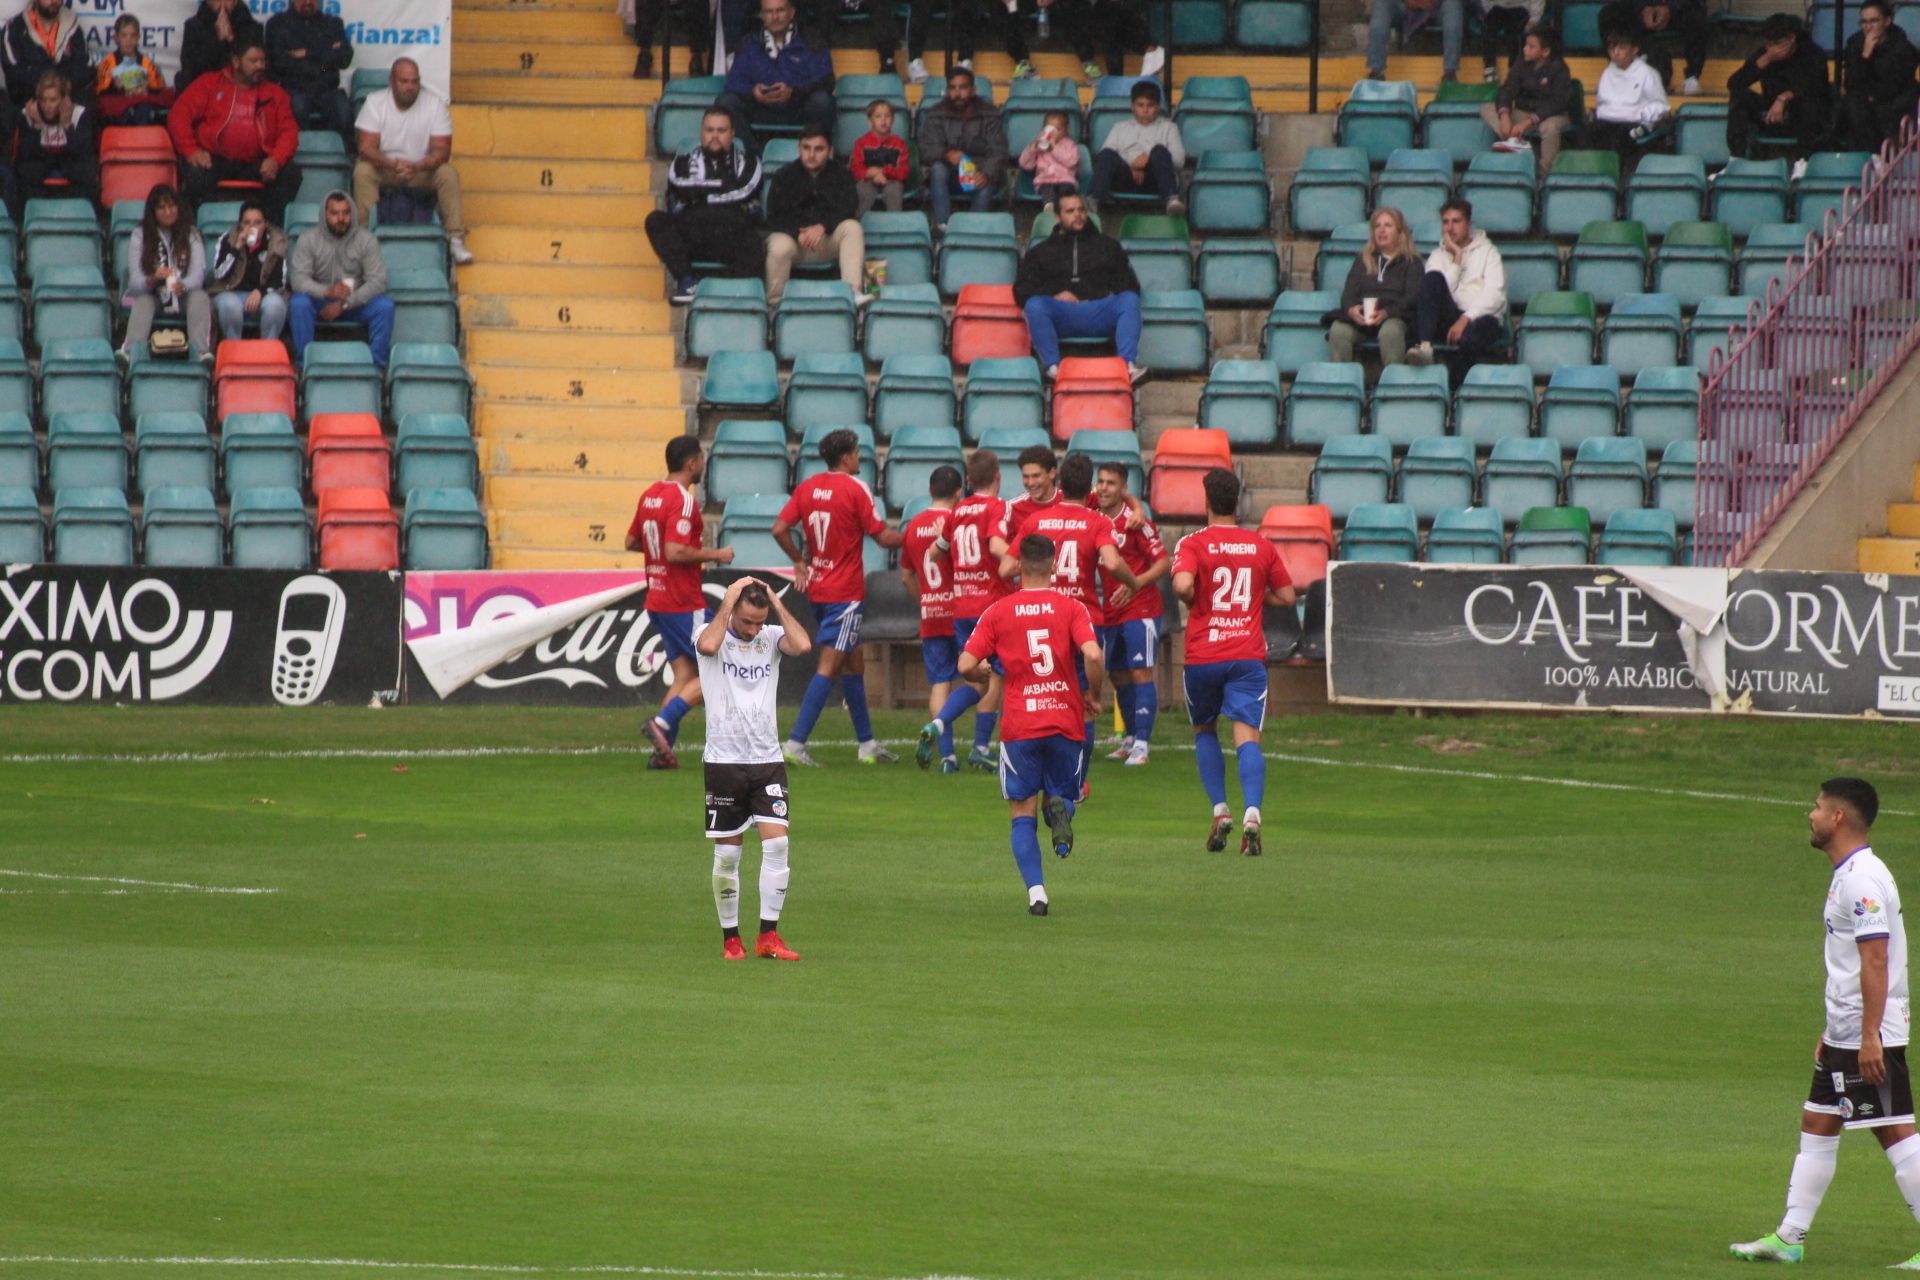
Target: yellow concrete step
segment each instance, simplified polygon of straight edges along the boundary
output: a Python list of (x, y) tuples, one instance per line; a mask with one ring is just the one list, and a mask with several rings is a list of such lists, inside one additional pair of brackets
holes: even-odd
[[(496, 226), (472, 218), (467, 242), (472, 251), (484, 262), (626, 267), (655, 266), (659, 262), (643, 231), (631, 222), (621, 229), (532, 224), (526, 225)], [(462, 289), (469, 287), (463, 276)]]
[(454, 56), (457, 65), (464, 48), (487, 42), (523, 42), (532, 46), (557, 44), (564, 42), (597, 42), (625, 50), (627, 57), (623, 71), (631, 73), (634, 49), (630, 40), (626, 38), (622, 24), (609, 4), (597, 10), (531, 10), (530, 6), (462, 12), (455, 20)]
[(455, 100), (465, 102), (559, 106), (633, 106), (644, 105), (658, 99), (657, 81), (637, 81), (628, 76), (531, 76), (503, 74), (453, 75), (452, 90)]
[(625, 533), (630, 524), (634, 503), (654, 477), (636, 479), (632, 499), (622, 520), (599, 511), (584, 513), (496, 509), (488, 513), (490, 537), (494, 544), (526, 548), (569, 548), (581, 550), (622, 551)]
[(652, 162), (635, 160), (559, 159), (478, 156), (462, 157), (459, 163), (461, 183), (468, 200), (481, 193), (515, 193), (531, 197), (566, 195), (619, 195), (651, 197), (655, 187)]
[(1913, 497), (1916, 501), (1920, 501), (1920, 464), (1916, 464), (1913, 473), (1913, 482), (1911, 492)]
[(649, 131), (644, 108), (638, 106), (608, 107), (502, 105), (471, 101), (456, 101), (452, 107), (459, 162), (464, 166), (470, 158), (482, 156), (527, 157), (551, 161), (568, 159), (637, 161), (647, 158)]
[(589, 296), (554, 294), (462, 294), (459, 300), (462, 319), (468, 329), (499, 327), (524, 327), (592, 332), (671, 333), (672, 309), (666, 302), (625, 296)]
[(1920, 538), (1920, 502), (1888, 504), (1888, 535), (1901, 538)]
[(651, 195), (627, 194), (565, 194), (481, 191), (464, 193), (464, 213), (470, 226), (485, 227), (537, 226), (576, 228), (630, 228), (638, 226), (656, 205)]
[(659, 446), (623, 438), (555, 441), (489, 437), (481, 456), (482, 468), (490, 475), (540, 475), (622, 479), (654, 475), (663, 469), (663, 458)]
[(593, 570), (640, 569), (644, 567), (644, 557), (640, 554), (617, 551), (579, 550), (556, 548), (528, 548), (506, 547), (494, 551), (492, 558), (492, 568), (522, 572), (558, 570)]
[(454, 75), (505, 73), (526, 77), (579, 76), (631, 77), (636, 51), (632, 43), (621, 37), (616, 25), (611, 36), (604, 32), (576, 43), (559, 43), (552, 34), (537, 29), (553, 18), (534, 19), (537, 28), (521, 36), (457, 41), (452, 50), (452, 70)]
[(514, 512), (542, 510), (555, 513), (572, 513), (587, 519), (619, 522), (622, 536), (643, 488), (656, 474), (643, 481), (637, 479), (530, 476), (487, 476), (484, 481), (486, 504), (492, 508)]
[[(598, 296), (615, 299), (635, 298), (651, 302), (664, 302), (666, 284), (663, 270), (658, 265), (619, 267), (543, 262), (490, 261), (460, 268), (461, 294), (515, 295), (520, 294), (561, 295), (581, 298)], [(469, 232), (469, 245), (479, 244), (478, 232)]]
[(670, 370), (571, 368), (489, 364), (469, 361), (476, 380), (476, 398), (483, 401), (506, 400), (608, 406), (631, 406), (643, 408), (675, 408), (683, 404), (681, 374)]
[(1858, 539), (1857, 570), (1863, 573), (1920, 574), (1920, 538), (1896, 537), (1871, 537)]
[(510, 362), (520, 365), (538, 365), (589, 373), (602, 369), (674, 369), (677, 355), (675, 339), (669, 334), (618, 334), (487, 327), (469, 330), (467, 337), (467, 359), (475, 365), (496, 365)]
[(565, 439), (604, 439), (614, 436), (662, 447), (669, 440), (685, 433), (688, 411), (678, 404), (643, 408), (518, 401), (481, 401), (476, 406), (475, 434), (485, 442), (504, 438)]

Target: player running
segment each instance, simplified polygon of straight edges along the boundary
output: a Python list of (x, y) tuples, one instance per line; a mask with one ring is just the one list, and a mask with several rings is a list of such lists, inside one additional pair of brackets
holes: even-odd
[(1094, 497), (1100, 513), (1111, 521), (1117, 549), (1137, 581), (1129, 599), (1108, 585), (1105, 626), (1100, 629), (1105, 662), (1118, 710), (1125, 726), (1121, 746), (1108, 757), (1136, 767), (1148, 764), (1151, 735), (1159, 701), (1155, 679), (1163, 604), (1157, 584), (1170, 570), (1171, 561), (1155, 525), (1128, 492), (1126, 464), (1110, 461), (1098, 465)]
[(781, 657), (806, 655), (813, 645), (775, 593), (760, 580), (743, 577), (731, 584), (697, 641), (698, 665), (711, 705), (704, 750), (707, 838), (714, 842), (713, 891), (723, 935), (723, 958), (730, 960), (746, 958), (738, 927), (739, 872), (745, 831), (752, 826), (760, 838), (762, 857), (759, 884), (760, 923), (755, 955), (790, 962), (801, 958), (782, 941), (778, 929), (789, 882), (789, 794), (775, 711)]
[[(1834, 1175), (1842, 1130), (1871, 1129), (1890, 1162), (1897, 1187), (1916, 1218), (1920, 1220), (1920, 1138), (1916, 1133), (1906, 1052), (1910, 1021), (1906, 944), (1900, 896), (1891, 871), (1869, 846), (1869, 831), (1879, 809), (1876, 790), (1865, 780), (1845, 776), (1824, 782), (1809, 816), (1810, 843), (1827, 855), (1833, 868), (1824, 911), (1826, 1025), (1817, 1040), (1811, 1088), (1801, 1116), (1800, 1149), (1792, 1168), (1780, 1227), (1760, 1239), (1730, 1246), (1733, 1255), (1751, 1261), (1801, 1262), (1807, 1234)], [(1920, 1271), (1920, 1253), (1891, 1269)]]
[(626, 549), (646, 556), (648, 614), (658, 635), (671, 673), (670, 687), (660, 711), (644, 726), (653, 746), (647, 769), (678, 769), (675, 746), (681, 721), (702, 699), (694, 645), (695, 623), (704, 621), (706, 603), (701, 580), (705, 564), (729, 565), (735, 557), (732, 548), (704, 549), (701, 506), (694, 489), (704, 475), (704, 454), (696, 437), (680, 435), (669, 442), (664, 452), (669, 477), (649, 487), (642, 495), (626, 539)]
[[(970, 495), (956, 503), (949, 526), (954, 589), (952, 608), (956, 650), (963, 649), (982, 612), (1000, 595), (1001, 583), (987, 549), (1004, 527), (1005, 505), (999, 497), (1000, 480), (999, 459), (993, 451), (980, 448), (967, 461), (967, 477)], [(961, 681), (937, 710), (933, 718), (921, 731), (914, 758), (923, 770), (930, 766), (937, 750), (943, 760), (952, 753), (951, 729), (968, 709), (977, 707), (974, 743), (966, 763), (978, 770), (996, 769), (999, 763), (990, 750), (998, 718), (1002, 687), (997, 667), (992, 667), (990, 678)]]
[[(859, 763), (894, 762), (898, 757), (874, 739), (864, 681), (864, 656), (860, 636), (864, 604), (864, 537), (871, 535), (882, 548), (899, 548), (902, 539), (878, 514), (870, 491), (858, 475), (861, 460), (858, 436), (842, 428), (825, 434), (818, 447), (827, 470), (801, 482), (775, 521), (771, 536), (794, 563), (794, 582), (814, 606), (820, 648), (817, 671), (807, 687), (795, 724), (783, 749), (787, 762), (816, 768), (819, 764), (805, 746), (839, 680), (857, 741)], [(809, 553), (803, 555), (792, 531), (803, 528)]]
[[(928, 711), (937, 717), (957, 679), (951, 544), (953, 513), (963, 482), (957, 467), (940, 466), (930, 474), (928, 483), (931, 506), (912, 517), (903, 530), (902, 575), (910, 592), (917, 598), (921, 617), (920, 646), (930, 690)], [(958, 773), (961, 769), (954, 752), (951, 730), (944, 727), (937, 735), (943, 775)]]
[(1046, 538), (1034, 534), (1019, 543), (1019, 590), (993, 603), (980, 618), (959, 659), (959, 674), (970, 677), (989, 659), (997, 657), (1005, 671), (1006, 710), (1002, 731), (1001, 785), (1010, 807), (1012, 853), (1028, 889), (1029, 914), (1045, 916), (1050, 910), (1036, 828), (1041, 794), (1046, 794), (1045, 814), (1057, 855), (1065, 858), (1073, 848), (1073, 797), (1080, 794), (1084, 721), (1098, 712), (1097, 702), (1088, 703), (1072, 671), (1077, 657), (1093, 683), (1103, 675), (1098, 644), (1086, 608), (1053, 588), (1056, 549)]
[(1203, 478), (1209, 524), (1181, 540), (1173, 557), (1174, 593), (1188, 605), (1184, 678), (1188, 715), (1195, 732), (1198, 772), (1214, 813), (1206, 848), (1214, 853), (1224, 849), (1233, 824), (1226, 800), (1225, 763), (1215, 721), (1224, 714), (1231, 723), (1244, 801), (1241, 854), (1261, 855), (1261, 821), (1265, 768), (1259, 741), (1268, 698), (1263, 611), (1265, 605), (1292, 605), (1295, 591), (1274, 546), (1256, 533), (1239, 528), (1235, 516), (1242, 487), (1231, 469), (1213, 467)]

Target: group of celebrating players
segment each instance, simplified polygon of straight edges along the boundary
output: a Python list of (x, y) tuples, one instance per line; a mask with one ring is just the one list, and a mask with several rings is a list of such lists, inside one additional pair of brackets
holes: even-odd
[[(1002, 501), (1000, 461), (990, 450), (975, 451), (965, 472), (943, 465), (929, 476), (929, 505), (897, 531), (887, 526), (859, 472), (862, 459), (855, 433), (835, 430), (818, 444), (825, 470), (800, 482), (772, 529), (816, 618), (809, 640), (769, 584), (746, 576), (732, 583), (704, 626), (703, 568), (732, 563), (731, 549), (706, 549), (696, 490), (705, 456), (692, 436), (667, 445), (668, 477), (643, 494), (626, 545), (647, 555), (648, 608), (672, 674), (668, 697), (646, 726), (653, 748), (648, 768), (675, 769), (679, 723), (704, 697), (710, 706), (705, 749), (707, 837), (715, 846), (713, 885), (727, 959), (746, 956), (737, 928), (738, 871), (746, 830), (756, 828), (762, 842), (760, 957), (798, 960), (776, 930), (787, 887), (788, 765), (817, 766), (806, 744), (838, 684), (865, 764), (898, 760), (872, 733), (860, 636), (865, 594), (864, 540), (902, 549), (902, 573), (919, 603), (921, 648), (932, 697), (914, 757), (921, 768), (959, 773), (953, 726), (970, 709), (976, 713), (969, 765), (998, 770), (1011, 818), (1011, 846), (1034, 916), (1050, 912), (1037, 826), (1044, 818), (1057, 856), (1072, 852), (1074, 812), (1087, 798), (1102, 686), (1111, 687), (1125, 728), (1114, 758), (1132, 767), (1147, 765), (1155, 716), (1163, 577), (1188, 607), (1183, 685), (1202, 786), (1213, 808), (1206, 848), (1224, 851), (1234, 828), (1218, 720), (1230, 722), (1242, 794), (1241, 853), (1259, 856), (1265, 765), (1259, 742), (1268, 692), (1263, 609), (1295, 600), (1292, 585), (1273, 545), (1235, 522), (1242, 488), (1233, 471), (1218, 467), (1203, 478), (1209, 522), (1168, 553), (1144, 505), (1127, 490), (1127, 467), (1035, 446), (1018, 457), (1023, 497)], [(779, 662), (818, 647), (818, 664), (785, 742), (775, 727)]]

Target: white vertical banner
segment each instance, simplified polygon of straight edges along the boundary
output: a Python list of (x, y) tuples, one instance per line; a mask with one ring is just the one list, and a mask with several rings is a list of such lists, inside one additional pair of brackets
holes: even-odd
[[(322, 12), (341, 17), (356, 54), (352, 69), (385, 68), (398, 58), (409, 57), (419, 63), (425, 85), (450, 98), (452, 0), (321, 0)], [(179, 68), (183, 25), (199, 9), (199, 0), (64, 0), (80, 21), (96, 63), (112, 45), (112, 26), (121, 13), (131, 13), (143, 23), (143, 49), (169, 79)], [(287, 0), (243, 0), (262, 27), (274, 15), (289, 7)], [(7, 21), (25, 9), (27, 0), (0, 0), (0, 22)], [(343, 88), (348, 86), (350, 73), (343, 77)]]

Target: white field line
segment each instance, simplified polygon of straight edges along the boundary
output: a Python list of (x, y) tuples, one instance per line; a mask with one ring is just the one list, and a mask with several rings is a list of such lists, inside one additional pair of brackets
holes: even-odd
[[(31, 764), (93, 763), (102, 764), (181, 764), (244, 761), (365, 759), (467, 759), (501, 757), (563, 757), (643, 754), (647, 747), (604, 745), (589, 747), (526, 747), (333, 749), (167, 753), (69, 753), (0, 755), (0, 763)], [(1697, 789), (1628, 784), (1530, 774), (1518, 774), (1372, 761), (1357, 761), (1284, 752), (1265, 752), (1266, 758), (1277, 762), (1335, 769), (1370, 770), (1421, 776), (1540, 785), (1689, 799), (1796, 807), (1807, 806), (1805, 798), (1786, 798)], [(1156, 752), (1192, 752), (1191, 743), (1157, 743)], [(816, 740), (809, 745), (825, 747), (855, 747), (855, 740)], [(1916, 812), (1882, 807), (1880, 814), (1911, 818)], [(912, 746), (918, 739), (882, 739), (889, 746)], [(692, 741), (681, 745), (682, 753), (695, 753), (701, 744)]]
[[(339, 1258), (272, 1258), (165, 1256), (81, 1256), (27, 1255), (0, 1257), (0, 1267), (37, 1266), (162, 1268), (166, 1267), (285, 1268), (457, 1273), (487, 1275), (560, 1276), (648, 1276), (722, 1280), (747, 1276), (759, 1280), (862, 1280), (846, 1273), (700, 1269), (614, 1264), (590, 1265), (563, 1265), (439, 1263)], [(974, 1280), (964, 1276), (929, 1275), (918, 1277), (892, 1277), (885, 1280)]]
[[(154, 891), (168, 893), (197, 893), (213, 895), (263, 895), (279, 892), (275, 888), (214, 886), (119, 877), (54, 873), (0, 868), (0, 877), (6, 877), (62, 883), (73, 882), (117, 886), (113, 888), (90, 891), (96, 894), (120, 895), (140, 891)], [(84, 891), (68, 890), (10, 890), (0, 889), (0, 893), (29, 893), (33, 892), (74, 893)]]

